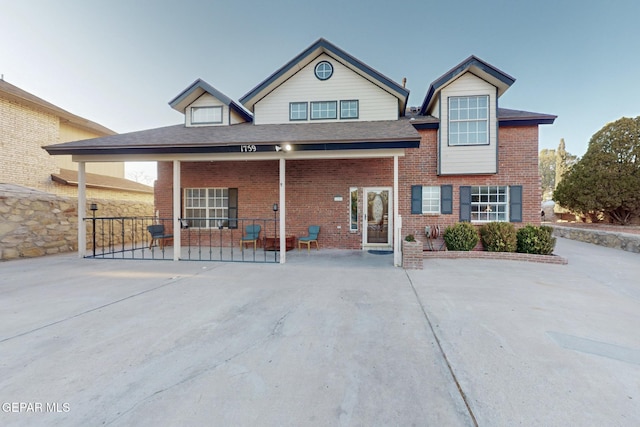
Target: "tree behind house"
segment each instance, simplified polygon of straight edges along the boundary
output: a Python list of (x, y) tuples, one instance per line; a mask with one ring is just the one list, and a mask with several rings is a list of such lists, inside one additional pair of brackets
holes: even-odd
[(553, 199), (553, 192), (557, 184), (561, 179), (562, 174), (576, 162), (577, 156), (571, 154), (566, 151), (564, 139), (561, 140), (557, 150), (551, 149), (542, 149), (539, 154), (539, 173), (541, 180), (542, 200), (544, 201)]
[(557, 184), (553, 198), (564, 207), (580, 214), (594, 216), (602, 212), (614, 222), (626, 224), (635, 217), (640, 216), (640, 116), (635, 118), (622, 118), (605, 126), (591, 138), (587, 152), (563, 177), (562, 181)]

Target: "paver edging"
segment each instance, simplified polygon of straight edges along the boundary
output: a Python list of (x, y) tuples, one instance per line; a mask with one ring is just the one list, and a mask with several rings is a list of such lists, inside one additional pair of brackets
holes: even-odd
[(471, 251), (426, 251), (422, 253), (424, 259), (482, 259), (508, 260), (534, 262), (550, 264), (563, 265), (569, 264), (566, 258), (555, 255), (542, 255), (505, 252)]

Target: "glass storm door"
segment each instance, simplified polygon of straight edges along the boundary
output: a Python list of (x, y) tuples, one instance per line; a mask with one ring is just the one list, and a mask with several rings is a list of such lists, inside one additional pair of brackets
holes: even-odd
[(364, 220), (365, 225), (363, 235), (364, 244), (370, 246), (391, 246), (391, 240), (392, 221), (389, 214), (391, 211), (391, 188), (365, 188), (364, 193), (364, 201), (365, 205)]

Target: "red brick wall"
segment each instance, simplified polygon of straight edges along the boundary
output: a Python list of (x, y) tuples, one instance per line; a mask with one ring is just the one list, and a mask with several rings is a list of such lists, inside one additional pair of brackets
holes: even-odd
[[(437, 130), (421, 130), (422, 139), (420, 148), (406, 150), (406, 156), (399, 159), (399, 212), (403, 220), (402, 238), (411, 233), (424, 242), (424, 226), (429, 225), (440, 225), (443, 229), (459, 220), (459, 187), (465, 185), (523, 185), (523, 223), (540, 224), (540, 185), (538, 173), (538, 126), (524, 127), (499, 127), (499, 173), (495, 175), (469, 176), (437, 176)], [(286, 162), (287, 235), (305, 236), (308, 225), (321, 225), (319, 240), (320, 247), (357, 249), (362, 247), (363, 188), (379, 186), (393, 187), (393, 158), (352, 160), (290, 160)], [(269, 161), (187, 162), (181, 163), (181, 184), (183, 188), (225, 187), (238, 189), (238, 217), (273, 219), (272, 205), (279, 202), (278, 184), (279, 164), (277, 160)], [(453, 184), (453, 215), (411, 215), (411, 185), (440, 185)], [(158, 162), (158, 179), (155, 187), (156, 207), (161, 218), (172, 218), (172, 162)], [(355, 233), (350, 232), (349, 187), (359, 187), (359, 230)], [(242, 230), (226, 230), (225, 240), (239, 239)], [(184, 233), (183, 242), (187, 241), (189, 233), (196, 233), (195, 229)], [(267, 225), (266, 236), (274, 236), (271, 227)], [(342, 196), (342, 202), (334, 201), (334, 196)]]
[[(357, 249), (362, 247), (362, 224), (356, 233), (349, 232), (350, 218), (350, 187), (359, 187), (360, 217), (362, 212), (363, 187), (393, 186), (393, 159), (339, 160), (292, 160), (286, 162), (286, 193), (287, 235), (306, 236), (308, 225), (320, 225), (319, 246)], [(279, 178), (279, 161), (185, 162), (181, 164), (181, 188), (225, 187), (238, 189), (238, 218), (263, 218), (271, 221), (274, 217), (272, 205), (279, 202), (278, 182)], [(156, 189), (156, 208), (162, 218), (172, 217), (172, 162), (159, 162)], [(241, 238), (238, 230), (224, 232), (226, 241)], [(266, 235), (270, 237), (274, 234), (272, 221), (267, 227)], [(192, 232), (195, 237), (196, 230), (184, 232), (183, 243), (187, 241), (187, 233)], [(341, 196), (343, 201), (334, 201), (334, 196)]]
[[(457, 175), (437, 176), (437, 130), (420, 130), (422, 137), (420, 148), (406, 150), (406, 156), (399, 159), (399, 200), (399, 212), (403, 220), (403, 237), (407, 234), (415, 234), (418, 239), (424, 240), (424, 228), (428, 225), (438, 225), (443, 229), (459, 221), (459, 187), (481, 185), (523, 185), (523, 223), (515, 223), (516, 227), (524, 226), (528, 223), (540, 225), (540, 181), (538, 171), (538, 126), (527, 126), (525, 127), (499, 127), (498, 174), (488, 175)], [(453, 213), (449, 215), (411, 215), (411, 185), (448, 185), (453, 185)]]

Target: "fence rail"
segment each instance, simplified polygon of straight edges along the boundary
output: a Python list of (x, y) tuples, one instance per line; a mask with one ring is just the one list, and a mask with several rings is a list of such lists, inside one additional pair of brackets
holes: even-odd
[[(280, 258), (279, 245), (265, 244), (278, 238), (279, 224), (278, 219), (250, 218), (231, 219), (227, 218), (180, 218), (181, 230), (181, 253), (178, 259), (200, 261), (245, 262), (278, 263)], [(90, 217), (84, 218), (87, 229), (87, 258), (132, 259), (174, 260), (173, 229), (173, 218), (141, 217)], [(248, 226), (260, 226), (260, 231), (256, 241), (241, 241)], [(153, 239), (147, 227), (161, 224), (164, 238)], [(218, 225), (214, 227), (197, 227), (193, 225)]]

